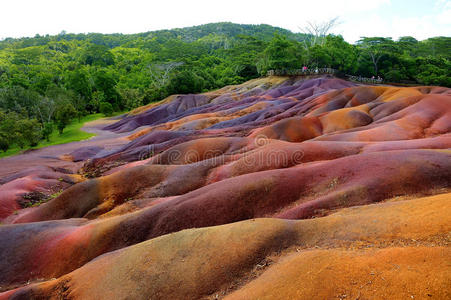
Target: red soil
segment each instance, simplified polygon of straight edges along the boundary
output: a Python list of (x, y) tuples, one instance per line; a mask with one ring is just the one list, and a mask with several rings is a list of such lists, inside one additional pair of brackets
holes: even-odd
[[(451, 89), (436, 87), (403, 88), (384, 86), (360, 86), (332, 77), (306, 79), (298, 78), (270, 77), (205, 94), (175, 96), (137, 110), (101, 131), (98, 123), (90, 126), (100, 134), (93, 140), (50, 147), (0, 161), (0, 174), (4, 175), (0, 187), (0, 287), (0, 299), (30, 298), (185, 299), (229, 297), (233, 299), (310, 299), (425, 298), (445, 299), (451, 296), (450, 243), (451, 217)], [(45, 203), (27, 208), (26, 198), (34, 193), (51, 195), (57, 189), (63, 191)]]

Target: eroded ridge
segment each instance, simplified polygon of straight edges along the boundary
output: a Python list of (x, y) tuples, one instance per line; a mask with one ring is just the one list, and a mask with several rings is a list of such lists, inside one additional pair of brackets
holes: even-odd
[(451, 227), (451, 89), (439, 87), (400, 87), (359, 85), (329, 76), (306, 78), (272, 76), (198, 95), (177, 95), (135, 110), (104, 128), (107, 138), (53, 149), (54, 160), (44, 159), (42, 165), (10, 174), (2, 180), (0, 202), (0, 292), (0, 299), (30, 298), (165, 299), (196, 298), (271, 299), (279, 296), (286, 299), (338, 298), (345, 299), (388, 298), (450, 298), (449, 242)]

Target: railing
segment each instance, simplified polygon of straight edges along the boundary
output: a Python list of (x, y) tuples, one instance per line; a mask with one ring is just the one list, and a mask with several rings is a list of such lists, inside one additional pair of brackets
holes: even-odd
[[(305, 76), (309, 75), (338, 74), (337, 70), (330, 68), (317, 68), (313, 69), (287, 69), (271, 70), (267, 71), (267, 76)], [(342, 77), (346, 76), (348, 80), (370, 84), (379, 84), (383, 83), (383, 78), (369, 78), (360, 76), (350, 75), (346, 75), (342, 74), (340, 75), (336, 75)]]
[(351, 75), (347, 75), (349, 80), (354, 81), (366, 83), (375, 84), (379, 84), (383, 83), (383, 79), (381, 78), (369, 78), (358, 76)]
[(313, 75), (330, 74), (334, 74), (337, 72), (335, 69), (329, 68), (318, 68), (316, 69), (289, 69), (275, 70), (271, 70), (267, 71), (267, 76), (300, 76)]

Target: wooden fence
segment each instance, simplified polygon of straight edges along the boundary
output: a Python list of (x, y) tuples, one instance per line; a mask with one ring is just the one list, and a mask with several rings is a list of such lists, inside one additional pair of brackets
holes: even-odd
[[(329, 74), (333, 75), (338, 73), (338, 71), (334, 69), (330, 68), (317, 68), (313, 69), (291, 69), (271, 70), (267, 71), (267, 76), (299, 76), (316, 75), (320, 75)], [(353, 81), (360, 82), (368, 84), (379, 84), (383, 83), (383, 78), (369, 78), (360, 76), (350, 75), (342, 75), (340, 76), (345, 76), (348, 80)]]
[(267, 76), (298, 76), (315, 75), (330, 74), (334, 74), (337, 72), (335, 69), (329, 68), (320, 68), (316, 69), (309, 69), (305, 70), (301, 69), (290, 69), (274, 70), (270, 70), (267, 72)]
[(347, 75), (348, 79), (352, 81), (363, 82), (363, 83), (374, 84), (379, 84), (383, 83), (383, 82), (382, 78), (369, 78), (358, 76), (351, 75)]

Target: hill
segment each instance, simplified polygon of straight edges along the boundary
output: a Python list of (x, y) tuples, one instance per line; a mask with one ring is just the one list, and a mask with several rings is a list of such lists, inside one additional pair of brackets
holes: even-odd
[(336, 69), (339, 73), (367, 77), (382, 77), (387, 82), (429, 85), (451, 86), (450, 37), (439, 37), (418, 41), (411, 37), (404, 37), (396, 41), (383, 37), (367, 37), (352, 45), (343, 40), (341, 36), (329, 35), (316, 38), (269, 25), (245, 25), (229, 23), (214, 23), (199, 26), (134, 34), (101, 34), (95, 33), (81, 34), (63, 33), (53, 36), (37, 36), (33, 38), (7, 39), (0, 41), (0, 150), (33, 148), (44, 144), (41, 140), (46, 139), (48, 144), (55, 131), (63, 132), (73, 118), (79, 119), (88, 114), (103, 113), (107, 115), (133, 109), (165, 98), (173, 94), (199, 93), (218, 89), (226, 85), (237, 84), (266, 75), (268, 70), (299, 69), (304, 66), (311, 69), (327, 67)]
[(100, 133), (96, 139), (75, 144), (59, 145), (0, 160), (3, 179), (0, 188), (0, 270), (0, 299), (37, 298), (126, 299), (272, 299), (276, 298), (299, 299), (433, 298), (444, 299), (451, 297), (450, 280), (451, 176), (451, 89), (437, 86), (396, 87), (358, 84), (328, 76), (266, 77), (204, 93), (173, 95), (110, 120), (90, 125)]
[(245, 35), (252, 36), (259, 39), (268, 41), (272, 39), (275, 33), (280, 34), (294, 40), (301, 41), (305, 38), (305, 34), (292, 32), (282, 28), (264, 24), (256, 25), (238, 24), (227, 22), (219, 22), (189, 27), (159, 30), (133, 34), (102, 34), (98, 33), (78, 34), (63, 32), (56, 36), (47, 35), (42, 37), (38, 35), (32, 38), (6, 38), (0, 42), (0, 49), (9, 47), (20, 48), (24, 48), (32, 46), (38, 46), (47, 44), (52, 41), (71, 40), (76, 40), (81, 41), (88, 40), (95, 44), (102, 45), (112, 48), (122, 46), (140, 39), (149, 39), (156, 38), (160, 41), (172, 39), (180, 39), (186, 42), (194, 42), (200, 39), (213, 35), (222, 36), (231, 39), (237, 38), (240, 35)]

